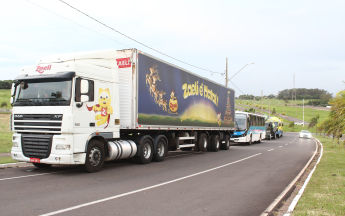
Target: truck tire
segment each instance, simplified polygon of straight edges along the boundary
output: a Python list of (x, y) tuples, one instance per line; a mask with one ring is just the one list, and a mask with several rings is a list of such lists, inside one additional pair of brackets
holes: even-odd
[(210, 150), (214, 152), (218, 152), (219, 151), (220, 143), (219, 135), (214, 135), (211, 137)]
[(142, 146), (142, 150), (140, 155), (135, 157), (136, 162), (142, 164), (147, 164), (151, 162), (153, 157), (153, 144), (151, 140), (149, 139), (145, 139), (143, 142)]
[(161, 162), (164, 161), (165, 157), (167, 153), (167, 146), (166, 142), (164, 138), (160, 138), (158, 141), (157, 148), (157, 152), (153, 154), (153, 156), (152, 160), (157, 162)]
[(90, 173), (100, 171), (102, 168), (104, 163), (105, 155), (103, 144), (98, 140), (96, 140), (94, 139), (89, 142), (86, 154), (85, 164), (82, 167), (83, 170)]
[(222, 143), (220, 147), (221, 147), (222, 150), (228, 150), (230, 147), (230, 136), (228, 135), (223, 136), (225, 137), (224, 141), (226, 142), (224, 143)]
[(51, 164), (47, 164), (37, 163), (33, 163), (34, 166), (38, 168), (46, 169), (51, 167), (53, 165)]
[(202, 152), (206, 152), (207, 151), (208, 143), (208, 139), (206, 134), (204, 133), (203, 132), (200, 136), (200, 139), (198, 141), (199, 150)]

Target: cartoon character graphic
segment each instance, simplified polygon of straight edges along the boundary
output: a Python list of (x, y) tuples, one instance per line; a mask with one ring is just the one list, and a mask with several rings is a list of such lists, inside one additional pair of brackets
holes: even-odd
[(218, 113), (217, 118), (218, 116), (218, 125), (221, 126), (221, 113)]
[(177, 99), (174, 95), (174, 91), (172, 91), (170, 95), (169, 107), (171, 112), (174, 113), (176, 113), (178, 108), (178, 104)]
[(107, 88), (103, 90), (102, 88), (99, 88), (98, 103), (100, 104), (97, 104), (91, 107), (86, 106), (89, 111), (100, 112), (102, 112), (101, 113), (95, 116), (95, 120), (97, 120), (96, 124), (99, 126), (104, 124), (107, 123), (107, 124), (104, 129), (108, 127), (110, 118), (110, 115), (113, 114), (113, 109), (110, 104), (111, 104), (111, 97), (109, 89)]

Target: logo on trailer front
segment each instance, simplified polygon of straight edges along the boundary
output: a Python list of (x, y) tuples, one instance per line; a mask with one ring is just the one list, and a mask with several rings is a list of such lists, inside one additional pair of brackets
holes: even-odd
[(47, 65), (49, 66), (43, 66), (45, 67), (39, 66), (35, 66), (37, 67), (36, 71), (40, 73), (42, 73), (46, 70), (51, 70), (51, 65)]
[(120, 68), (124, 68), (131, 67), (130, 59), (129, 57), (127, 58), (122, 58), (116, 59), (118, 67)]

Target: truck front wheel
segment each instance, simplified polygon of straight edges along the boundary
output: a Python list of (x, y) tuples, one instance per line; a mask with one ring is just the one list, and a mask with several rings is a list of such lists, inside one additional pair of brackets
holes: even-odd
[(105, 155), (103, 146), (101, 142), (97, 140), (91, 140), (89, 143), (87, 150), (86, 158), (84, 166), (82, 168), (84, 171), (92, 173), (93, 172), (97, 172), (101, 170), (103, 166), (104, 162)]
[(147, 164), (151, 162), (153, 157), (153, 144), (151, 140), (149, 139), (145, 139), (143, 142), (142, 146), (142, 150), (140, 155), (135, 157), (136, 162), (142, 164)]

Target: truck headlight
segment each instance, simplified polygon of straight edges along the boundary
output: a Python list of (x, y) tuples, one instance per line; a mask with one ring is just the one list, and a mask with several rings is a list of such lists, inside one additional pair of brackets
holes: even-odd
[(60, 144), (56, 145), (56, 150), (70, 150), (70, 145), (63, 144)]

